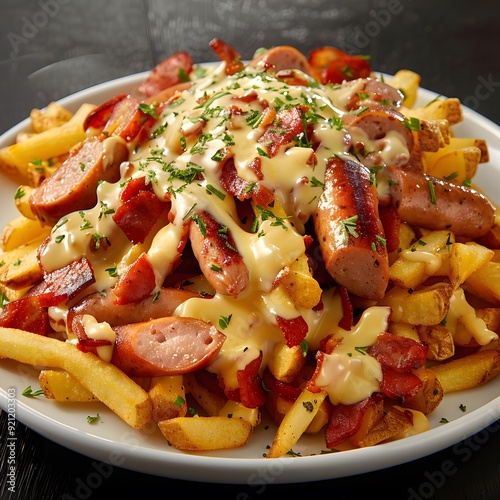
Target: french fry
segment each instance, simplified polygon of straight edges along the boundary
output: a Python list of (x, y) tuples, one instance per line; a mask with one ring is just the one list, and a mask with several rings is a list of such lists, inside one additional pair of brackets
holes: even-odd
[(187, 409), (186, 397), (182, 375), (174, 376), (156, 377), (152, 379), (148, 393), (152, 403), (152, 417), (155, 422), (186, 415)]
[(194, 373), (190, 373), (185, 376), (184, 381), (186, 390), (190, 393), (193, 398), (203, 409), (209, 416), (214, 416), (218, 415), (226, 403), (227, 402), (227, 398), (221, 394), (212, 391), (197, 380)]
[(43, 391), (46, 398), (50, 399), (54, 399), (60, 402), (97, 402), (98, 400), (94, 395), (66, 372), (58, 370), (41, 370), (39, 376), (40, 387)]
[(16, 177), (20, 176), (27, 180), (29, 177), (29, 164), (37, 159), (42, 160), (46, 160), (67, 153), (77, 144), (85, 139), (86, 135), (83, 127), (83, 123), (88, 114), (96, 106), (89, 104), (83, 104), (77, 111), (69, 121), (58, 127), (51, 128), (40, 133), (32, 136), (22, 142), (4, 148), (0, 150), (0, 169), (7, 173)]
[(240, 402), (236, 401), (228, 400), (221, 410), (219, 412), (219, 416), (238, 419), (243, 419), (247, 421), (255, 428), (261, 421), (261, 416), (259, 408), (250, 408), (246, 407)]
[(415, 374), (422, 380), (423, 384), (421, 389), (412, 397), (405, 400), (403, 404), (404, 407), (418, 411), (426, 415), (430, 414), (438, 407), (442, 400), (444, 395), (444, 391), (435, 373), (431, 368), (422, 367), (415, 371)]
[(404, 69), (396, 72), (393, 77), (386, 82), (394, 88), (402, 92), (404, 97), (403, 104), (406, 108), (412, 108), (416, 102), (418, 90), (421, 80), (420, 74)]
[(432, 368), (442, 387), (445, 394), (457, 391), (474, 388), (482, 385), (491, 380), (500, 373), (500, 351), (493, 349), (479, 351), (464, 357), (433, 366)]
[(1, 244), (3, 252), (7, 252), (15, 249), (34, 240), (38, 241), (50, 234), (50, 227), (44, 226), (37, 220), (29, 219), (22, 215), (19, 215), (8, 223), (4, 228), (1, 235)]
[(450, 253), (450, 282), (455, 289), (459, 287), (471, 274), (475, 272), (492, 259), (494, 255), (494, 251), (482, 245), (472, 242), (468, 242), (464, 244), (460, 243), (456, 243), (452, 245)]
[(276, 344), (274, 348), (268, 364), (268, 368), (276, 379), (283, 382), (288, 383), (292, 382), (302, 369), (306, 361), (301, 348), (299, 345), (291, 347), (287, 346), (285, 341)]
[(317, 393), (313, 393), (306, 389), (304, 389), (290, 409), (284, 417), (276, 433), (272, 444), (267, 456), (269, 458), (277, 458), (282, 456), (292, 449), (292, 448), (301, 436), (306, 430), (317, 413), (322, 403), (327, 395), (327, 391), (321, 391)]
[(424, 152), (424, 161), (426, 173), (435, 177), (443, 179), (457, 184), (461, 184), (467, 180), (472, 179), (475, 175), (479, 164), (481, 160), (481, 153), (480, 149), (474, 146), (448, 151), (444, 148), (436, 152)]
[(202, 451), (206, 451), (237, 448), (245, 445), (248, 441), (253, 431), (253, 427), (250, 422), (241, 418), (233, 418), (218, 416), (205, 417), (199, 416), (192, 417), (179, 417), (159, 422), (158, 425), (162, 433), (171, 444), (176, 448), (181, 450)]
[(148, 394), (138, 385), (116, 367), (93, 354), (80, 351), (76, 346), (70, 343), (20, 330), (8, 328), (0, 328), (0, 357), (8, 358), (23, 363), (61, 369), (66, 371), (97, 398), (107, 406), (129, 425), (135, 428), (142, 428), (150, 422), (152, 417), (152, 405)]
[[(460, 123), (463, 119), (462, 107), (459, 99), (453, 98), (439, 98), (434, 100), (426, 105), (406, 111), (406, 113), (413, 117), (423, 120), (446, 120), (451, 126)], [(404, 102), (402, 102), (404, 106), (408, 105)]]
[(443, 361), (452, 357), (455, 353), (455, 345), (453, 335), (447, 328), (439, 324), (438, 325), (428, 326), (419, 325), (417, 328), (420, 340), (428, 345), (428, 350), (427, 359), (437, 361)]
[(399, 408), (392, 407), (370, 431), (366, 436), (358, 442), (358, 447), (363, 447), (372, 446), (395, 437), (408, 429), (412, 427), (412, 420), (405, 412), (398, 409)]
[(56, 102), (50, 102), (44, 110), (37, 109), (33, 109), (30, 114), (31, 126), (34, 133), (40, 133), (52, 128), (60, 126), (69, 121), (72, 117), (72, 113), (58, 103)]
[(363, 415), (361, 424), (359, 429), (354, 436), (352, 436), (349, 440), (352, 445), (356, 447), (361, 447), (360, 443), (365, 439), (373, 428), (380, 422), (384, 415), (384, 401), (382, 400), (368, 407)]
[(470, 275), (463, 283), (462, 287), (468, 292), (486, 301), (495, 306), (500, 306), (500, 263), (490, 260)]
[(453, 291), (451, 285), (445, 283), (442, 283), (431, 286), (422, 287), (415, 291), (394, 287), (386, 293), (385, 297), (378, 302), (378, 305), (384, 305), (392, 307), (392, 320), (396, 322), (408, 323), (414, 325), (435, 325), (440, 323), (445, 317), (449, 308), (449, 302)]

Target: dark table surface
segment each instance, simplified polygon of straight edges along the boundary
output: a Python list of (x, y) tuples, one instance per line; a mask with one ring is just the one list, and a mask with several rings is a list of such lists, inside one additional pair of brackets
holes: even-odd
[[(404, 67), (422, 74), (422, 86), (443, 95), (460, 98), (464, 103), (500, 125), (500, 3), (495, 0), (462, 0), (437, 2), (433, 0), (228, 0), (224, 1), (100, 0), (0, 0), (0, 134), (27, 117), (32, 108), (40, 108), (52, 101), (95, 84), (148, 69), (172, 52), (187, 50), (195, 61), (213, 60), (214, 56), (207, 43), (215, 36), (233, 45), (246, 58), (250, 58), (256, 48), (282, 44), (294, 45), (304, 53), (323, 45), (333, 45), (353, 53), (370, 55), (373, 68), (390, 74)], [(208, 484), (157, 477), (115, 467), (108, 473), (96, 476), (95, 461), (49, 441), (18, 422), (16, 428), (16, 494), (9, 493), (7, 481), (7, 415), (1, 411), (1, 448), (0, 499), (46, 499), (101, 498), (122, 492), (125, 498), (148, 497), (154, 493), (206, 494), (225, 498), (246, 499), (280, 495), (312, 497), (318, 490), (336, 498), (387, 497), (392, 498), (481, 499), (500, 498), (500, 434), (495, 423), (463, 443), (469, 453), (459, 453), (456, 446), (403, 465), (355, 476), (318, 482), (286, 485)]]

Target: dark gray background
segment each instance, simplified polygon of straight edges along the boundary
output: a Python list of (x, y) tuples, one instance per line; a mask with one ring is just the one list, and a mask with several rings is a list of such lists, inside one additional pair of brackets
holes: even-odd
[[(500, 125), (500, 2), (492, 0), (460, 0), (454, 1), (418, 0), (230, 0), (222, 1), (187, 0), (175, 1), (148, 0), (0, 0), (0, 134), (27, 116), (33, 107), (42, 107), (51, 101), (100, 82), (149, 69), (163, 58), (179, 50), (188, 50), (195, 61), (215, 60), (208, 43), (215, 36), (233, 45), (247, 59), (261, 46), (292, 44), (305, 53), (322, 45), (333, 45), (358, 54), (370, 54), (373, 69), (390, 73), (406, 67), (422, 74), (422, 86), (444, 95), (457, 98)], [(68, 499), (73, 498), (109, 498), (126, 488), (125, 498), (150, 497), (154, 491), (166, 497), (177, 491), (190, 497), (197, 495), (244, 499), (282, 496), (310, 498), (322, 493), (337, 499), (363, 498), (383, 498), (487, 499), (500, 497), (499, 460), (500, 436), (495, 425), (462, 443), (461, 454), (452, 448), (405, 465), (359, 476), (315, 483), (277, 486), (270, 484), (264, 486), (199, 484), (154, 477), (114, 468), (111, 475), (89, 490), (78, 490), (78, 481), (95, 472), (91, 460), (59, 446), (18, 424), (17, 431), (17, 496), (9, 497), (5, 482), (6, 447), (1, 447), (0, 498)], [(2, 412), (0, 439), (6, 437), (6, 417)]]

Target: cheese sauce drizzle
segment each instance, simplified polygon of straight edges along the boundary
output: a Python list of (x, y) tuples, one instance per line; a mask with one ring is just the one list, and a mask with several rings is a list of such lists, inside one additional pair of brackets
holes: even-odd
[[(165, 106), (151, 139), (141, 144), (129, 144), (130, 160), (121, 165), (121, 180), (116, 183), (101, 182), (97, 192), (98, 202), (93, 209), (70, 214), (56, 225), (41, 256), (41, 262), (47, 271), (57, 269), (84, 256), (91, 261), (97, 281), (84, 294), (113, 287), (119, 276), (142, 252), (146, 252), (154, 270), (158, 290), (172, 269), (183, 234), (183, 226), (195, 212), (208, 212), (220, 224), (229, 230), (249, 271), (250, 287), (236, 298), (216, 293), (212, 299), (193, 298), (180, 305), (175, 314), (200, 318), (218, 325), (221, 316), (232, 317), (224, 329), (227, 339), (210, 370), (223, 375), (227, 387), (237, 387), (236, 372), (263, 352), (265, 366), (275, 344), (283, 341), (283, 334), (276, 324), (276, 313), (285, 318), (305, 317), (309, 329), (307, 340), (312, 348), (318, 348), (320, 339), (332, 333), (344, 338), (338, 348), (326, 361), (317, 383), (326, 387), (333, 402), (353, 403), (377, 390), (382, 371), (376, 360), (355, 349), (371, 345), (387, 326), (387, 307), (369, 308), (353, 332), (340, 332), (336, 326), (342, 314), (339, 298), (332, 290), (324, 292), (322, 311), (298, 310), (282, 287), (272, 288), (277, 274), (305, 252), (304, 225), (315, 210), (322, 191), (327, 160), (334, 155), (353, 158), (349, 153), (350, 137), (342, 123), (342, 117), (352, 96), (362, 89), (363, 82), (347, 86), (291, 86), (267, 73), (250, 67), (233, 76), (227, 76), (222, 62)], [(144, 177), (161, 201), (171, 201), (169, 221), (161, 220), (143, 243), (132, 244), (110, 216), (120, 205), (120, 193), (130, 178)], [(222, 189), (219, 154), (224, 151), (231, 151), (237, 176), (250, 183), (261, 183), (272, 192), (290, 217), (280, 219), (272, 215), (261, 222), (257, 232), (250, 232), (239, 219), (234, 198)], [(268, 106), (278, 112), (298, 106), (308, 110), (304, 114), (316, 142), (314, 150), (301, 133), (272, 156), (266, 153), (266, 145), (258, 141), (266, 129), (259, 125)], [(371, 141), (358, 129), (355, 140), (364, 142), (369, 151), (378, 151), (385, 164), (394, 164), (409, 156), (403, 137), (392, 131), (383, 140)], [(113, 340), (109, 329), (86, 318), (85, 324), (92, 337)], [(92, 238), (105, 236), (111, 244), (104, 252), (90, 251)], [(251, 165), (258, 158), (262, 176), (257, 176)], [(58, 321), (62, 316), (61, 307), (50, 311)]]

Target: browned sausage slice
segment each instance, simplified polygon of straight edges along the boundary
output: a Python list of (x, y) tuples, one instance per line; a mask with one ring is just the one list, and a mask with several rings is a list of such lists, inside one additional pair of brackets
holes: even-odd
[(357, 296), (372, 299), (383, 298), (389, 279), (389, 264), (383, 228), (378, 213), (378, 203), (375, 189), (370, 180), (370, 172), (368, 168), (353, 161), (334, 157), (328, 162), (325, 174), (325, 187), (314, 215), (314, 226), (326, 268), (337, 283), (346, 287), (349, 292)]
[(118, 305), (112, 290), (105, 292), (95, 292), (84, 297), (69, 310), (67, 321), (70, 326), (75, 315), (88, 314), (92, 316), (99, 322), (106, 322), (112, 326), (115, 326), (138, 322), (149, 321), (149, 320), (173, 315), (175, 309), (189, 298), (199, 297), (198, 293), (192, 291), (175, 288), (162, 288), (158, 293), (136, 304)]
[(97, 196), (96, 191), (99, 181), (103, 180), (111, 182), (119, 181), (120, 174), (119, 165), (128, 158), (128, 150), (124, 142), (116, 138), (111, 138), (101, 141), (95, 137), (84, 140), (70, 155), (61, 166), (51, 176), (46, 178), (32, 193), (29, 201), (32, 212), (41, 221), (50, 224), (54, 224), (63, 216), (78, 210), (91, 209), (97, 202)]
[(490, 230), (494, 223), (495, 209), (486, 197), (474, 190), (465, 186), (453, 184), (437, 178), (429, 176), (415, 169), (391, 166), (386, 168), (387, 174), (393, 182), (389, 182), (392, 201), (402, 220), (414, 226), (435, 230), (449, 230), (457, 236), (476, 238), (484, 235)]
[(191, 223), (189, 237), (194, 254), (204, 275), (217, 292), (226, 295), (238, 296), (249, 285), (249, 271), (238, 250), (230, 232), (222, 226), (207, 212), (198, 213), (196, 219)]
[(165, 317), (146, 322), (118, 326), (114, 328), (117, 337), (111, 362), (131, 376), (148, 377), (175, 375), (181, 374), (204, 368), (213, 361), (221, 349), (226, 337), (211, 324), (198, 319), (185, 317)]
[(265, 70), (273, 68), (276, 73), (280, 71), (287, 70), (298, 69), (309, 75), (311, 74), (311, 69), (307, 57), (294, 47), (284, 45), (271, 48), (250, 61), (249, 66), (257, 67), (257, 66), (262, 65)]

